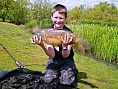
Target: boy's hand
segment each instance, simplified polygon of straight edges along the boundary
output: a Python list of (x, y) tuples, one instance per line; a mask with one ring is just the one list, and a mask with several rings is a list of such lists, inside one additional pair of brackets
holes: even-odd
[(38, 39), (38, 36), (36, 35), (34, 37), (33, 35), (32, 41), (34, 42), (31, 42), (37, 44), (41, 46), (45, 43), (42, 41), (41, 35)]
[(68, 48), (68, 44), (69, 46), (71, 42), (72, 44), (72, 37), (68, 37), (70, 36), (67, 34), (66, 33), (64, 37), (65, 38), (61, 37), (62, 41), (62, 48)]

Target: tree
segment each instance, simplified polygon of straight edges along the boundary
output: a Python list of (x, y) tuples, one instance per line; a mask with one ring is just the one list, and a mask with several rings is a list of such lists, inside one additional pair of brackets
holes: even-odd
[(24, 24), (26, 19), (27, 11), (28, 4), (28, 0), (15, 0), (10, 6), (9, 15), (8, 13), (8, 18), (10, 21), (11, 22), (17, 24)]
[[(117, 9), (114, 4), (110, 4), (106, 2), (101, 2), (99, 4), (94, 7), (95, 9), (94, 11), (96, 12), (97, 16), (99, 16), (101, 20), (103, 20), (103, 21), (113, 21), (113, 20), (116, 20), (114, 18), (116, 18), (117, 16), (115, 14), (116, 14)], [(98, 12), (99, 11), (99, 12)], [(115, 16), (114, 15), (115, 15)], [(116, 16), (116, 17), (115, 17)]]
[(83, 5), (78, 6), (80, 7), (75, 6), (72, 10), (68, 11), (68, 20), (73, 21), (77, 21), (81, 19), (81, 16), (85, 9), (85, 6)]
[(68, 21), (72, 21), (75, 20), (73, 21), (84, 20), (95, 20), (110, 21), (118, 21), (118, 10), (116, 6), (112, 3), (113, 4), (109, 4), (108, 2), (100, 2), (99, 4), (94, 6), (95, 7), (89, 8), (85, 8), (85, 6), (81, 5), (82, 6), (78, 7), (77, 6), (73, 8), (73, 9), (69, 11), (68, 17)]
[(32, 19), (37, 20), (37, 24), (41, 26), (39, 27), (46, 27), (43, 25), (47, 25), (50, 24), (51, 21), (50, 16), (51, 18), (51, 13), (52, 5), (51, 5), (49, 0), (35, 0), (35, 1), (32, 6), (30, 12), (31, 10), (32, 15), (33, 15)]
[(111, 4), (110, 4), (106, 2), (101, 2), (97, 5), (96, 5), (92, 8), (88, 8), (83, 14), (85, 19), (94, 20), (110, 21), (118, 21), (118, 11), (116, 7), (113, 3)]
[(14, 0), (0, 0), (0, 18), (2, 18), (2, 20), (4, 23), (7, 16), (10, 6), (13, 1)]

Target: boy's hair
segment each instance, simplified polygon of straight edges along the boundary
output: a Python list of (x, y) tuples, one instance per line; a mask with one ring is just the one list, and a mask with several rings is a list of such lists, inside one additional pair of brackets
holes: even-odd
[(67, 9), (64, 5), (60, 4), (58, 4), (54, 6), (52, 10), (52, 17), (54, 12), (55, 13), (57, 11), (61, 14), (65, 14), (65, 18), (67, 18)]

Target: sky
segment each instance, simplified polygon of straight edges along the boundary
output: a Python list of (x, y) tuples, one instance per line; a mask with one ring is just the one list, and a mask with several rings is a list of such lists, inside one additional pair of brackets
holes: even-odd
[(107, 1), (109, 3), (114, 3), (114, 4), (118, 9), (118, 0), (51, 0), (51, 2), (53, 2), (65, 5), (67, 8), (69, 10), (75, 7), (76, 6), (84, 5), (88, 7), (93, 7), (95, 5), (99, 4), (101, 2), (106, 2)]

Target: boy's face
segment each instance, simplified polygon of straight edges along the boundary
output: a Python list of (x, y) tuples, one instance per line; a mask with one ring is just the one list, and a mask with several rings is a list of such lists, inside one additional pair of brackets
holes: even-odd
[(64, 25), (65, 19), (66, 21), (65, 14), (61, 14), (57, 11), (54, 13), (53, 14), (51, 17), (53, 23), (55, 28), (60, 29), (62, 29)]

